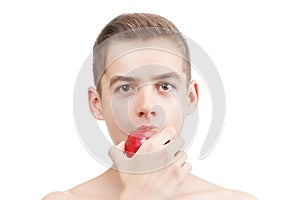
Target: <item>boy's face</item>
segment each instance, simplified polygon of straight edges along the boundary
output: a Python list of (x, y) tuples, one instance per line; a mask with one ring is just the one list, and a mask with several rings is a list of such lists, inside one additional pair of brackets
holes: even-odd
[[(160, 129), (166, 126), (173, 126), (179, 133), (184, 121), (184, 116), (194, 110), (197, 104), (198, 98), (197, 83), (194, 81), (187, 83), (184, 65), (184, 59), (168, 51), (178, 52), (175, 46), (170, 42), (166, 40), (151, 40), (153, 41), (141, 42), (123, 41), (110, 46), (106, 58), (108, 66), (101, 80), (101, 98), (95, 89), (89, 88), (89, 99), (91, 111), (95, 118), (101, 120), (105, 120), (109, 132), (114, 143), (118, 143), (127, 139), (127, 135), (141, 126), (147, 126)], [(120, 54), (127, 48), (136, 46), (135, 50)], [(156, 48), (148, 48), (154, 45)], [(167, 51), (162, 49), (169, 49)], [(147, 48), (141, 48), (146, 46)]]

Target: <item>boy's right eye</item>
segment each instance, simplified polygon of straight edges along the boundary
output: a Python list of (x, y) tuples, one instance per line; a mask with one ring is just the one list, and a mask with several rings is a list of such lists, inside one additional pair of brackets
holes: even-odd
[(132, 92), (133, 88), (129, 85), (127, 84), (123, 84), (125, 85), (122, 85), (118, 87), (117, 86), (116, 92), (122, 93), (125, 94)]

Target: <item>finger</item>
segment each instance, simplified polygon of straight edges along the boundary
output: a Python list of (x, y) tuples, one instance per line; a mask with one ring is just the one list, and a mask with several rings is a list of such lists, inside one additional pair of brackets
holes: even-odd
[(171, 143), (166, 144), (166, 151), (168, 151), (172, 157), (176, 157), (176, 153), (184, 146), (184, 139), (180, 136), (176, 137), (170, 142)]
[(192, 167), (192, 165), (188, 162), (184, 162), (179, 170), (178, 169), (179, 176), (181, 180), (185, 177), (186, 177), (187, 174), (191, 171)]
[(182, 171), (184, 174), (190, 172), (192, 169), (192, 165), (188, 162), (184, 162), (182, 166)]
[(136, 153), (151, 153), (159, 151), (165, 148), (165, 144), (173, 140), (176, 134), (176, 132), (175, 128), (171, 127), (166, 127), (168, 128), (165, 128), (160, 132), (144, 142)]
[(176, 162), (179, 167), (183, 166), (184, 162), (185, 163), (187, 159), (187, 154), (185, 152), (181, 151), (177, 152), (175, 156)]
[(165, 145), (161, 152), (161, 159), (164, 159), (164, 161), (166, 164), (170, 164), (177, 160), (176, 153), (180, 151), (180, 149), (184, 146), (184, 142), (183, 138), (179, 136), (174, 139), (169, 143)]
[[(166, 145), (163, 146), (165, 146), (162, 150), (155, 153), (154, 155), (156, 159), (160, 161), (160, 166), (167, 166), (177, 161), (179, 157), (179, 155), (175, 156), (177, 152), (182, 152), (179, 150), (183, 147), (184, 143), (184, 142), (182, 137), (176, 137), (176, 138)], [(159, 163), (158, 161), (157, 163)]]
[[(176, 161), (176, 157), (174, 155), (183, 147), (184, 143), (184, 142), (183, 138), (179, 136), (174, 139), (169, 143), (165, 145), (161, 145), (160, 147), (157, 147), (153, 146), (153, 143), (151, 143), (147, 146), (146, 147), (150, 147), (147, 149), (145, 148), (145, 145), (143, 149), (141, 148), (136, 152), (135, 156), (137, 159), (139, 155), (143, 156), (147, 155), (147, 159), (155, 162), (156, 166), (162, 167), (171, 164), (175, 161)], [(153, 149), (148, 149), (151, 148)]]
[(120, 149), (120, 150), (124, 152), (125, 150), (125, 141), (121, 141), (120, 143), (115, 146)]
[(170, 126), (171, 127), (166, 127), (160, 131), (160, 132), (149, 139), (149, 143), (150, 142), (160, 145), (164, 145), (166, 144), (175, 138), (176, 134), (176, 129), (174, 127)]
[(191, 171), (192, 167), (190, 163), (185, 161), (187, 160), (187, 154), (184, 152), (181, 151), (176, 154), (177, 160), (174, 164), (174, 174), (176, 179), (180, 181), (181, 180)]
[(118, 146), (114, 146), (110, 148), (108, 152), (109, 157), (110, 157), (115, 165), (118, 166), (123, 159), (126, 158), (124, 153)]

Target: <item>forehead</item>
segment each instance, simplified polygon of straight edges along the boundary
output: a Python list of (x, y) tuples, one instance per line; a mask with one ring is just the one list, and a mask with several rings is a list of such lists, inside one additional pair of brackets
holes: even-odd
[[(185, 77), (184, 68), (184, 59), (180, 50), (175, 43), (167, 39), (154, 39), (156, 40), (144, 41), (137, 40), (129, 41), (118, 41), (110, 44), (106, 55), (106, 71), (105, 75), (110, 77), (116, 74), (123, 75), (127, 73), (138, 69), (145, 66), (160, 66), (168, 71), (174, 71), (179, 75)], [(159, 70), (157, 72), (161, 71), (163, 70)]]

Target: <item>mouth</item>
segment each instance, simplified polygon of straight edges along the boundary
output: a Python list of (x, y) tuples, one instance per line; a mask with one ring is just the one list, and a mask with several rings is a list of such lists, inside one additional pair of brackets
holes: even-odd
[(134, 135), (138, 137), (143, 137), (148, 138), (152, 136), (157, 133), (158, 133), (159, 129), (158, 127), (154, 126), (150, 125), (152, 126), (147, 125), (144, 125), (140, 126), (133, 131), (132, 130), (131, 135)]
[(135, 130), (138, 131), (158, 131), (159, 129), (159, 128), (155, 126), (151, 126), (150, 124), (150, 126), (144, 125), (140, 126)]

